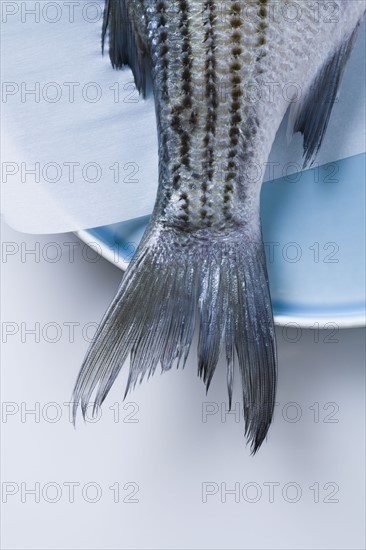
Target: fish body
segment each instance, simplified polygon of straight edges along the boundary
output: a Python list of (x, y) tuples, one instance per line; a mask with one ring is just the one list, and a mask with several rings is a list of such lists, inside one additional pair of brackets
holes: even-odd
[(109, 31), (109, 48), (112, 64), (117, 68), (130, 64), (140, 93), (145, 94), (148, 67), (151, 74), (156, 110), (159, 151), (159, 187), (153, 215), (134, 258), (86, 356), (74, 391), (75, 413), (79, 402), (84, 410), (96, 389), (95, 407), (100, 406), (126, 359), (130, 354), (130, 373), (127, 390), (154, 372), (159, 364), (163, 371), (186, 361), (196, 324), (200, 327), (198, 350), (198, 370), (205, 383), (209, 386), (221, 352), (226, 353), (229, 402), (231, 398), (236, 362), (242, 383), (246, 433), (255, 453), (266, 436), (273, 414), (276, 384), (276, 347), (269, 289), (260, 225), (260, 193), (265, 166), (277, 131), (290, 103), (290, 129), (304, 134), (304, 164), (312, 162), (320, 146), (365, 6), (362, 0), (340, 0), (336, 3), (275, 0), (107, 0), (103, 36)]

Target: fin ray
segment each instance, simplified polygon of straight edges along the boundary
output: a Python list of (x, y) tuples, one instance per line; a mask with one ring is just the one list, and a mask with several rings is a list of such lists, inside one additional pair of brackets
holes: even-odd
[(354, 45), (359, 23), (349, 37), (343, 41), (339, 48), (331, 55), (318, 72), (309, 88), (303, 98), (291, 105), (288, 127), (288, 138), (293, 133), (299, 132), (303, 135), (304, 139), (303, 145), (304, 149), (304, 168), (312, 165), (321, 146), (325, 133), (327, 129), (333, 106), (337, 99), (339, 88), (344, 72), (346, 65)]
[(134, 76), (136, 86), (139, 92), (145, 97), (146, 90), (145, 50), (140, 36), (133, 21), (129, 16), (128, 7), (128, 0), (106, 0), (104, 12), (104, 17), (102, 31), (102, 48), (103, 52), (108, 29), (109, 31), (109, 55), (113, 68), (119, 69), (127, 65), (131, 68)]

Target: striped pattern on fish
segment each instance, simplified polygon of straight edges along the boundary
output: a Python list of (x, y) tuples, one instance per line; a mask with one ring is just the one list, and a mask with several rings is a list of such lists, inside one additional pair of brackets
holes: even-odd
[(276, 345), (265, 258), (261, 234), (259, 206), (262, 177), (274, 138), (291, 100), (290, 127), (304, 135), (304, 160), (307, 165), (313, 161), (320, 146), (365, 6), (364, 0), (340, 0), (336, 3), (276, 0), (106, 0), (103, 41), (109, 28), (109, 51), (113, 67), (131, 66), (138, 89), (145, 94), (147, 63), (151, 70), (156, 109), (159, 150), (159, 188), (152, 218), (133, 260), (86, 356), (74, 390), (74, 418), (80, 403), (83, 413), (95, 392), (95, 408), (101, 405), (126, 359), (130, 356), (130, 372), (126, 392), (160, 366), (164, 372), (176, 364), (185, 365), (195, 328), (199, 324), (198, 373), (209, 388), (221, 352), (226, 356), (229, 399), (231, 403), (235, 371), (239, 372), (242, 384), (246, 434), (255, 453), (267, 435), (273, 414), (277, 374)]

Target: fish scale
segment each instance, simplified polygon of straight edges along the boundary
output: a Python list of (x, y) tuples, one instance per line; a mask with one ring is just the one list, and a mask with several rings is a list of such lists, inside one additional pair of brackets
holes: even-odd
[(113, 67), (131, 66), (139, 92), (145, 93), (147, 64), (151, 68), (157, 123), (159, 154), (159, 187), (152, 217), (134, 257), (86, 355), (74, 389), (74, 420), (80, 403), (84, 418), (88, 403), (95, 394), (95, 411), (101, 406), (126, 359), (130, 356), (130, 371), (125, 395), (160, 365), (163, 372), (186, 363), (195, 328), (200, 328), (197, 352), (198, 373), (208, 390), (222, 352), (226, 357), (229, 407), (236, 376), (241, 382), (246, 436), (254, 454), (267, 436), (274, 410), (277, 379), (277, 360), (275, 334), (260, 220), (260, 193), (264, 170), (276, 133), (289, 106), (289, 133), (302, 132), (304, 139), (304, 165), (312, 163), (320, 146), (365, 7), (364, 0), (308, 1), (288, 2), (284, 0), (106, 0), (103, 43), (109, 28), (109, 52)]
[[(179, 1), (168, 8), (170, 20), (169, 29), (158, 24), (162, 14), (156, 9), (153, 15), (150, 11), (152, 34), (152, 58), (157, 60), (155, 87), (158, 95), (157, 99), (160, 134), (168, 149), (161, 154), (167, 159), (166, 164), (161, 166), (161, 181), (169, 197), (166, 218), (182, 220), (182, 224), (198, 228), (214, 224), (222, 226), (235, 206), (235, 189), (240, 183), (243, 149), (248, 150), (252, 145), (252, 132), (247, 138), (243, 133), (235, 134), (238, 130), (237, 117), (243, 122), (243, 127), (256, 130), (250, 110), (245, 111), (239, 103), (231, 98), (231, 94), (241, 92), (242, 84), (232, 84), (232, 79), (238, 71), (231, 70), (229, 65), (241, 61), (242, 53), (234, 55), (233, 49), (240, 46), (243, 53), (249, 47), (244, 38), (255, 25), (246, 23), (235, 8), (239, 3), (233, 1), (228, 10), (217, 10), (214, 2), (184, 2), (189, 25), (183, 27), (188, 33), (182, 38), (182, 13), (178, 11)], [(181, 87), (188, 82), (182, 76), (186, 67), (176, 55), (185, 43), (189, 42), (192, 58), (190, 72), (193, 76), (188, 90)], [(163, 88), (160, 81), (161, 75), (158, 67), (167, 60), (167, 76), (169, 83), (168, 106), (158, 92)], [(190, 161), (189, 167), (185, 165), (182, 158), (182, 137), (189, 135), (187, 146), (187, 156)], [(170, 43), (163, 60), (159, 55), (162, 34), (168, 35), (163, 44)], [(235, 19), (241, 24), (228, 34), (226, 25)], [(215, 64), (214, 77), (206, 65), (211, 58)], [(253, 66), (245, 69), (246, 75), (251, 74), (257, 69)], [(192, 115), (196, 115), (194, 124), (190, 123)], [(238, 35), (239, 39), (233, 43), (233, 35)], [(207, 40), (208, 29), (211, 33), (211, 39)], [(202, 43), (208, 45), (203, 50)], [(207, 94), (208, 84), (211, 90)], [(219, 126), (214, 120), (220, 120)]]

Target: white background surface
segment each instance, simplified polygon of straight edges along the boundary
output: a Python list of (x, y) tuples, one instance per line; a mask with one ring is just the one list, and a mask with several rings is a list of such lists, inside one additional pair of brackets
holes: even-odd
[[(364, 389), (365, 338), (363, 329), (340, 331), (334, 335), (313, 331), (278, 331), (279, 378), (276, 414), (267, 440), (256, 457), (251, 457), (242, 437), (243, 425), (234, 415), (214, 414), (202, 418), (208, 402), (225, 413), (226, 393), (224, 365), (221, 361), (208, 397), (196, 373), (195, 348), (191, 353), (186, 369), (154, 377), (127, 398), (128, 408), (123, 409), (122, 398), (127, 372), (127, 364), (105, 402), (100, 421), (85, 425), (79, 420), (76, 431), (70, 422), (67, 405), (81, 361), (88, 345), (83, 333), (99, 320), (119, 284), (121, 272), (101, 258), (94, 262), (95, 255), (71, 234), (39, 237), (18, 233), (4, 226), (3, 240), (10, 255), (3, 256), (2, 303), (3, 350), (2, 389), (2, 498), (11, 487), (15, 491), (2, 506), (2, 548), (7, 549), (184, 549), (364, 549)], [(24, 490), (36, 487), (39, 482), (39, 502)], [(206, 482), (217, 491), (203, 502)], [(120, 484), (120, 502), (114, 503), (115, 493), (109, 488)], [(138, 486), (137, 502), (123, 502)], [(339, 502), (323, 502), (336, 486), (340, 489), (332, 498)], [(69, 483), (76, 482), (74, 502), (70, 502)], [(319, 503), (314, 500), (314, 483), (319, 483)], [(39, 324), (39, 337), (25, 332)], [(39, 415), (26, 414), (26, 409), (39, 408)], [(74, 322), (74, 341), (70, 338), (69, 325)], [(241, 402), (238, 384), (233, 402)], [(95, 487), (100, 491), (98, 503), (89, 502), (96, 496)], [(274, 497), (270, 499), (269, 484), (274, 483)], [(241, 493), (224, 495), (236, 486)], [(24, 254), (29, 249), (37, 250), (34, 254)], [(74, 245), (74, 259), (69, 253)], [(314, 416), (319, 406), (319, 420)]]

